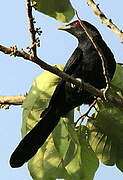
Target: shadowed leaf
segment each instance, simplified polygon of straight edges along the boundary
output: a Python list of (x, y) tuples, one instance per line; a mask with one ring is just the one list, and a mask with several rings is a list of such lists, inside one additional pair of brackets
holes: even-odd
[[(100, 111), (93, 114), (92, 118), (88, 121), (87, 125), (90, 131), (89, 141), (92, 148), (96, 154), (97, 156), (101, 161), (103, 163), (106, 165), (110, 165), (111, 166), (116, 164), (117, 167), (122, 171), (123, 171), (123, 109), (116, 106), (115, 105), (108, 102), (104, 102), (98, 101), (97, 104), (97, 109)], [(116, 73), (115, 74), (114, 78), (111, 83), (112, 83), (112, 88), (108, 93), (113, 95), (114, 96), (123, 100), (122, 97), (123, 85), (122, 87), (123, 68), (119, 65), (117, 65)]]

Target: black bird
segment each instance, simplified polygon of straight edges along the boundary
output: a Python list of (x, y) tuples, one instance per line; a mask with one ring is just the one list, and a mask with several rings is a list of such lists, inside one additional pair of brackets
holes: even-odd
[[(48, 106), (45, 111), (41, 115), (41, 119), (33, 129), (24, 137), (15, 150), (11, 156), (10, 163), (11, 167), (16, 168), (21, 166), (31, 158), (34, 156), (37, 151), (42, 145), (58, 123), (61, 116), (63, 116), (67, 113), (74, 108), (83, 104), (91, 104), (94, 100), (94, 96), (88, 92), (83, 89), (77, 88), (64, 80), (61, 80), (57, 86), (52, 96)], [(73, 53), (66, 64), (64, 70), (64, 72), (75, 78), (81, 79), (85, 82), (89, 83), (93, 86), (99, 89), (105, 88), (106, 86), (105, 78), (103, 74), (102, 62), (100, 57), (97, 51), (81, 26), (79, 21), (74, 21), (74, 22), (59, 28), (66, 31), (75, 36), (78, 40), (78, 46)], [(82, 21), (86, 27), (89, 29), (92, 34), (93, 38), (101, 49), (104, 55), (107, 62), (107, 68), (110, 80), (112, 78), (115, 71), (116, 65), (114, 57), (111, 51), (102, 38), (98, 30), (92, 25), (86, 21)]]

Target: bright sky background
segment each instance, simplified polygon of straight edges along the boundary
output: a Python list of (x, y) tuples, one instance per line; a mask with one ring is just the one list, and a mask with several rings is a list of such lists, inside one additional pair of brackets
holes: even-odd
[[(26, 165), (21, 168), (17, 169), (13, 169), (9, 166), (8, 161), (11, 153), (19, 141), (21, 136), (20, 134), (21, 122), (21, 115), (22, 111), (21, 107), (15, 106), (17, 107), (12, 107), (8, 110), (0, 110), (0, 123), (1, 121), (0, 130), (0, 179), (9, 180), (32, 180), (26, 168)], [(75, 39), (67, 33), (57, 30), (56, 27), (62, 24), (51, 18), (37, 12), (35, 14), (37, 25), (39, 27), (44, 31), (41, 37), (41, 46), (39, 50), (39, 55), (42, 59), (51, 64), (65, 64), (65, 63), (75, 48), (77, 43)], [(27, 25), (26, 12), (25, 5), (25, 1), (21, 0), (13, 0), (9, 1), (1, 1), (0, 6), (0, 45), (10, 46), (17, 45), (20, 49), (25, 47), (29, 45), (29, 35)], [(5, 55), (0, 52), (0, 82), (1, 86), (0, 91), (0, 95), (17, 95), (26, 93), (29, 89), (33, 80), (42, 70), (36, 65), (21, 58), (16, 58)], [(120, 43), (122, 40), (118, 37), (99, 21), (97, 17), (93, 14), (91, 9), (86, 5), (86, 1), (78, 0), (72, 0), (74, 7), (79, 10), (79, 16), (95, 25), (101, 33), (104, 39), (107, 43), (114, 53), (117, 62), (122, 62), (123, 57), (123, 44)], [(100, 4), (100, 6), (107, 16), (113, 20), (117, 25), (121, 29), (123, 29), (123, 25), (122, 21), (123, 17), (122, 13), (123, 4), (122, 0), (116, 1), (110, 0), (106, 1), (100, 0), (95, 1)], [(101, 180), (105, 179), (118, 180), (123, 180), (123, 174), (119, 170), (114, 167), (108, 167), (101, 165), (96, 174), (94, 180)]]

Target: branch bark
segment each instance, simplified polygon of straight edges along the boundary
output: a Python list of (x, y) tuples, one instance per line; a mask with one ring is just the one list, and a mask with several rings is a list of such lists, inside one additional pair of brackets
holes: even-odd
[[(105, 101), (105, 99), (102, 91), (99, 90), (89, 84), (84, 82), (82, 83), (79, 81), (70, 76), (64, 72), (59, 70), (59, 69), (54, 66), (52, 66), (46, 63), (37, 57), (34, 57), (24, 51), (19, 51), (16, 49), (13, 53), (13, 48), (8, 48), (4, 46), (0, 45), (0, 51), (6, 54), (15, 55), (13, 56), (21, 57), (25, 59), (33, 62), (40, 66), (42, 68), (57, 75), (63, 79), (71, 83), (80, 88), (83, 88), (84, 85), (84, 89), (91, 93), (92, 94), (98, 97), (98, 96), (102, 98), (101, 99)], [(106, 95), (106, 99), (110, 102), (122, 109), (123, 107), (123, 100), (121, 99), (116, 98), (108, 95)]]
[(29, 0), (25, 1), (27, 2), (27, 15), (29, 24), (29, 28), (31, 40), (31, 44), (32, 44), (31, 50), (32, 56), (37, 56), (37, 52), (36, 39), (36, 33), (34, 25), (34, 19), (32, 15), (32, 10), (31, 1)]
[(19, 95), (17, 96), (0, 96), (0, 105), (22, 105), (23, 101), (26, 99), (26, 95)]
[[(16, 57), (20, 57), (24, 58), (24, 59), (35, 63), (45, 70), (46, 70), (53, 73), (57, 75), (63, 79), (71, 83), (80, 88), (83, 88), (83, 85), (85, 90), (98, 97), (98, 96), (105, 100), (103, 92), (97, 89), (89, 84), (84, 82), (82, 83), (79, 81), (70, 76), (64, 72), (60, 71), (59, 69), (54, 66), (52, 66), (48, 64), (39, 58), (37, 57), (35, 49), (33, 49), (33, 54), (30, 54), (26, 52), (23, 50), (19, 51), (16, 46), (10, 47), (10, 48), (0, 45), (0, 51), (4, 53), (12, 56), (12, 55)], [(31, 2), (30, 0), (27, 0), (28, 14), (29, 21), (30, 25), (30, 28), (32, 28), (31, 32), (30, 30), (32, 41), (32, 46), (35, 40), (35, 35), (36, 31), (34, 34), (35, 29), (34, 28), (34, 23), (32, 15), (32, 11)], [(114, 97), (107, 95), (106, 94), (106, 99), (108, 100), (117, 106), (122, 109), (123, 107), (123, 101), (122, 99), (118, 99)], [(90, 1), (88, 0), (88, 2), (92, 2), (94, 1)], [(6, 101), (5, 101), (6, 103), (8, 102)]]
[(122, 30), (121, 30), (114, 24), (113, 24), (112, 20), (107, 18), (104, 13), (100, 10), (99, 5), (100, 4), (96, 4), (93, 0), (87, 0), (88, 7), (89, 5), (92, 9), (95, 15), (99, 17), (99, 18), (102, 22), (102, 23), (106, 24), (108, 28), (109, 28), (117, 35), (122, 39), (123, 39), (123, 34)]

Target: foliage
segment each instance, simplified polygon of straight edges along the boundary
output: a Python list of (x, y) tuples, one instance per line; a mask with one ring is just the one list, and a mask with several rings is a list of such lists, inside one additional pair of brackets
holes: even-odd
[(59, 21), (64, 22), (68, 22), (73, 18), (74, 14), (74, 9), (73, 9), (71, 4), (69, 0), (61, 0), (63, 1), (55, 0), (32, 0), (32, 2), (36, 2), (36, 5), (34, 6), (36, 10), (54, 18)]
[[(67, 180), (92, 180), (97, 169), (99, 165), (99, 159), (103, 164), (111, 166), (116, 165), (123, 173), (123, 114), (122, 109), (108, 102), (103, 102), (100, 100), (98, 100), (96, 106), (97, 111), (93, 113), (87, 121), (86, 125), (81, 124), (76, 127), (74, 123), (74, 111), (69, 112), (67, 116), (63, 118), (61, 118), (59, 123), (42, 147), (38, 151), (34, 157), (28, 162), (28, 167), (31, 175), (34, 180), (53, 180), (57, 178), (63, 178)], [(40, 119), (40, 115), (42, 111), (46, 108), (49, 102), (54, 90), (60, 79), (60, 78), (53, 74), (49, 72), (44, 72), (35, 79), (24, 103), (23, 104), (23, 113), (22, 132), (22, 136), (25, 136), (35, 125)], [(34, 8), (39, 11), (49, 16), (54, 18), (59, 21), (65, 22), (69, 22), (73, 17), (75, 13), (73, 8), (69, 0), (64, 0), (60, 1), (56, 0), (32, 0), (33, 3), (36, 2)], [(117, 65), (117, 68), (114, 79), (113, 79), (111, 88), (108, 93), (122, 100), (123, 100), (123, 85), (122, 83), (123, 71), (122, 67)], [(1, 105), (0, 104), (0, 108), (6, 108), (9, 106)], [(63, 69), (62, 65), (57, 65), (58, 68)]]
[[(87, 125), (90, 131), (89, 142), (92, 148), (95, 152), (97, 156), (101, 161), (103, 163), (106, 165), (116, 165), (122, 172), (123, 170), (123, 113), (122, 108), (120, 108), (108, 102), (103, 103), (105, 102), (98, 101), (97, 104), (97, 108), (99, 112), (94, 113), (92, 117), (88, 122)], [(117, 65), (117, 67), (114, 78), (112, 82), (112, 87), (108, 93), (114, 96), (114, 97), (121, 98), (123, 99), (123, 86), (122, 82), (123, 72), (123, 68), (119, 65)]]
[[(87, 131), (87, 127), (81, 126), (79, 128), (75, 128), (73, 120), (74, 120), (73, 116), (73, 112), (70, 112), (67, 117), (61, 118), (60, 122), (44, 144), (39, 150), (35, 156), (30, 160), (28, 164), (30, 173), (34, 180), (50, 180), (58, 178), (64, 178), (67, 180), (75, 180), (73, 179), (82, 180), (92, 180), (94, 176), (95, 172), (98, 167), (98, 160), (95, 155), (90, 146), (86, 135)], [(42, 111), (46, 108), (52, 94), (60, 78), (53, 74), (49, 72), (44, 72), (36, 78), (23, 105), (24, 110), (23, 111), (23, 115), (22, 134), (23, 136), (28, 133), (40, 119), (40, 115)], [(62, 66), (58, 65), (58, 68), (62, 69)]]
[[(66, 117), (62, 118), (57, 126), (49, 137), (45, 143), (39, 150), (35, 156), (29, 161), (28, 165), (30, 173), (34, 180), (53, 180), (57, 178), (63, 178), (66, 180), (92, 180), (96, 171), (98, 167), (98, 158), (103, 164), (111, 166), (116, 165), (122, 172), (123, 170), (123, 129), (123, 113), (121, 109), (108, 102), (103, 102), (99, 100), (96, 105), (97, 111), (92, 114), (91, 118), (88, 119), (86, 126), (80, 124), (79, 126), (75, 127), (73, 114), (75, 113), (73, 111), (69, 113)], [(54, 90), (60, 78), (53, 74), (49, 72), (44, 72), (36, 78), (23, 105), (23, 113), (22, 136), (26, 135), (34, 126), (40, 119), (40, 115), (42, 111), (46, 108)], [(116, 71), (112, 84), (111, 88), (108, 93), (118, 98), (122, 98), (123, 93), (122, 90), (122, 84), (123, 70), (121, 66), (117, 65)], [(62, 65), (57, 65), (58, 68), (63, 69)]]

